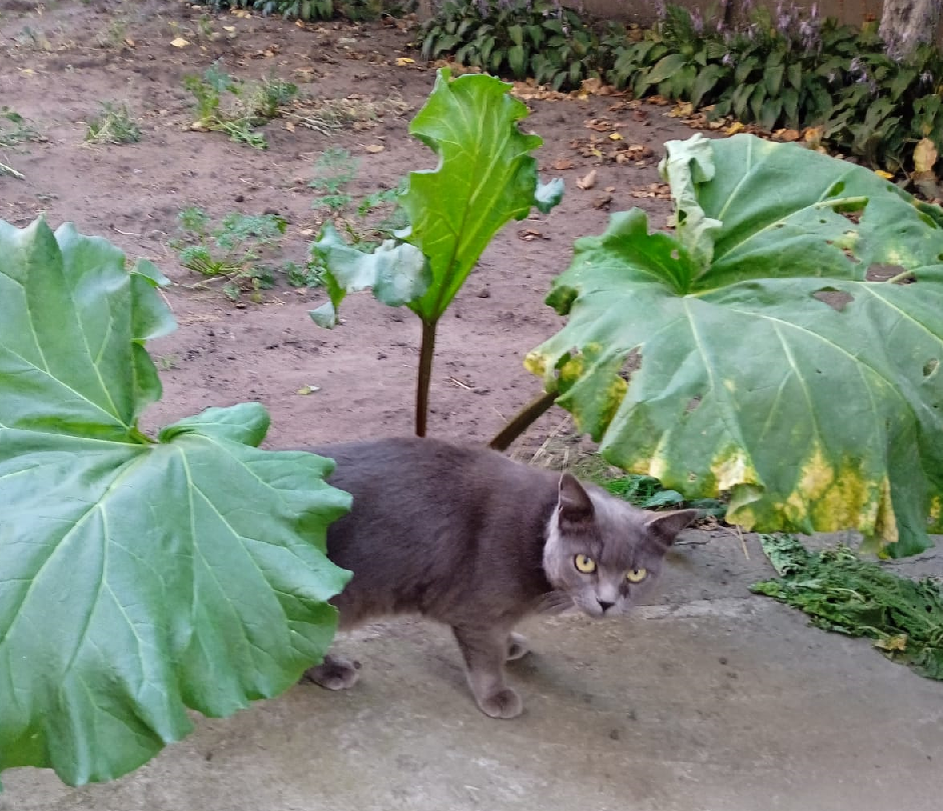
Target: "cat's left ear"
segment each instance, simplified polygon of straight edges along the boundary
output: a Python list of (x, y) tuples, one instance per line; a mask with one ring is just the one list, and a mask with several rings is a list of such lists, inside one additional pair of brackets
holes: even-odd
[(563, 473), (559, 481), (558, 499), (559, 515), (559, 522), (563, 525), (572, 526), (591, 522), (594, 516), (594, 509), (592, 501), (584, 488), (576, 478), (568, 473)]
[(697, 510), (689, 509), (657, 513), (655, 513), (644, 523), (647, 532), (665, 546), (670, 546), (681, 531), (697, 518)]

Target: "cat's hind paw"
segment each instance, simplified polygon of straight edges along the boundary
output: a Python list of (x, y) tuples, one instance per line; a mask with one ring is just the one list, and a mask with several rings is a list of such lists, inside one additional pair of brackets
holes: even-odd
[(493, 718), (508, 719), (519, 716), (523, 710), (523, 702), (517, 692), (511, 688), (504, 688), (477, 702), (480, 708), (486, 715)]
[(333, 690), (341, 690), (351, 688), (359, 678), (360, 663), (332, 656), (329, 653), (321, 664), (308, 669), (304, 674), (304, 678), (326, 689)]
[(508, 638), (507, 643), (507, 650), (506, 661), (510, 661), (520, 659), (527, 655), (530, 651), (526, 638), (519, 634), (515, 633), (511, 633)]

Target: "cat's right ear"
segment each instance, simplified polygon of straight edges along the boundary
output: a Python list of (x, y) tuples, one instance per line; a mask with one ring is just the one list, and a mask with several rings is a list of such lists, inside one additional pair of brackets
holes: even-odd
[(594, 512), (593, 503), (585, 489), (575, 477), (568, 473), (562, 473), (559, 483), (558, 494), (559, 521), (562, 527), (570, 526), (585, 525), (593, 520)]

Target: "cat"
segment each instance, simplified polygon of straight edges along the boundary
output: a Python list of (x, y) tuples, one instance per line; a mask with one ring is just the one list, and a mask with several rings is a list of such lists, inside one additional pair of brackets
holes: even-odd
[[(650, 513), (633, 507), (597, 487), (580, 483), (575, 477), (519, 464), (492, 450), (459, 446), (427, 438), (392, 438), (380, 440), (322, 446), (308, 450), (337, 461), (328, 483), (353, 494), (352, 511), (328, 527), (327, 555), (336, 564), (354, 573), (346, 588), (331, 601), (339, 613), (339, 630), (347, 630), (369, 619), (405, 613), (417, 613), (450, 626), (463, 656), (468, 684), (480, 710), (493, 718), (513, 718), (523, 711), (522, 699), (505, 681), (505, 662), (527, 654), (526, 640), (512, 630), (529, 613), (561, 611), (573, 605), (594, 618), (620, 615), (650, 589), (662, 567), (665, 554), (677, 534), (696, 517), (696, 510)], [(322, 663), (308, 670), (305, 677), (328, 689), (346, 689), (357, 681), (359, 665), (328, 652)]]

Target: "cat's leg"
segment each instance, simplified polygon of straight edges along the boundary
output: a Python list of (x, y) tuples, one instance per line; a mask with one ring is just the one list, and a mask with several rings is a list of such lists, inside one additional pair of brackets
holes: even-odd
[(304, 674), (304, 678), (313, 682), (326, 689), (335, 690), (347, 689), (353, 686), (359, 678), (360, 662), (352, 661), (328, 653), (321, 664), (308, 669)]
[(508, 637), (507, 642), (507, 650), (506, 661), (513, 661), (524, 657), (531, 651), (525, 637), (515, 632), (511, 632)]
[(453, 626), (453, 632), (464, 658), (468, 683), (479, 707), (484, 713), (493, 718), (512, 718), (518, 716), (523, 710), (522, 700), (514, 690), (506, 686), (504, 676), (504, 663), (508, 654), (508, 633), (506, 629), (484, 629)]

